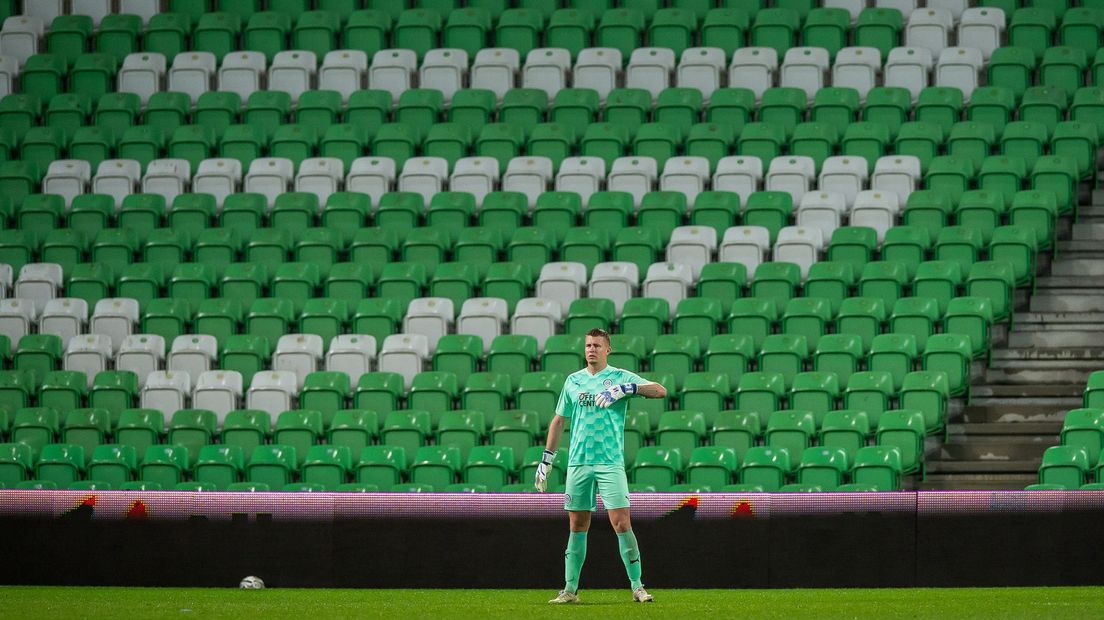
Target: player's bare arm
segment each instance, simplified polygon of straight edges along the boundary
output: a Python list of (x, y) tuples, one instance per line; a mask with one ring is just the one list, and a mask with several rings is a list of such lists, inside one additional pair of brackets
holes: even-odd
[(667, 395), (667, 391), (665, 387), (658, 383), (649, 383), (647, 384), (637, 385), (637, 389), (636, 393), (640, 396), (653, 399), (658, 398), (665, 398)]
[(554, 454), (558, 448), (562, 435), (562, 431), (566, 422), (566, 417), (555, 415), (549, 425), (546, 446), (546, 451), (550, 452)]

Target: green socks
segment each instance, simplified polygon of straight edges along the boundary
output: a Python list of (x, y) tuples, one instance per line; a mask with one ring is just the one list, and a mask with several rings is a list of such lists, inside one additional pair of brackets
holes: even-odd
[(570, 532), (565, 558), (565, 590), (573, 593), (577, 592), (580, 575), (585, 560), (587, 548), (587, 532)]
[(641, 567), (640, 554), (637, 539), (631, 529), (625, 532), (617, 534), (620, 552), (626, 571), (631, 583), (631, 589), (635, 590), (642, 586), (641, 579)]

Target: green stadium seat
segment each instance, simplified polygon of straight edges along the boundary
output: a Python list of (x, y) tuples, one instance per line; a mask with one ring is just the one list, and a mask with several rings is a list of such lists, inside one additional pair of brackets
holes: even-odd
[(666, 334), (657, 336), (650, 362), (650, 367), (653, 372), (667, 373), (673, 376), (675, 380), (675, 389), (681, 390), (686, 376), (693, 371), (697, 362), (701, 355), (702, 349), (697, 336), (685, 336), (673, 334)]
[(892, 410), (884, 413), (877, 426), (876, 438), (878, 446), (894, 446), (900, 451), (901, 472), (907, 474), (919, 472), (923, 478), (925, 470), (923, 440), (925, 434), (923, 414), (914, 410)]
[(1016, 46), (1010, 45), (997, 48), (993, 52), (987, 68), (988, 80), (990, 84), (999, 84), (1010, 90), (1017, 101), (1023, 97), (1024, 93), (1031, 84), (1034, 70), (1036, 66), (1036, 59), (1031, 49)]
[(460, 389), (456, 374), (445, 372), (428, 371), (417, 374), (414, 378), (411, 389), (408, 395), (408, 404), (410, 408), (428, 411), (431, 415), (431, 426), (436, 427), (436, 423), (444, 412), (453, 409), (454, 402), (458, 397)]
[(295, 447), (274, 444), (258, 446), (251, 454), (246, 465), (246, 476), (251, 483), (267, 485), (268, 488), (281, 489), (292, 481), (299, 466)]
[(838, 410), (825, 413), (818, 435), (818, 444), (823, 447), (843, 450), (847, 459), (848, 469), (854, 464), (856, 453), (866, 445), (867, 438), (871, 433), (868, 419), (866, 413), (862, 411), (844, 410)]
[[(560, 372), (566, 375), (570, 374), (582, 368), (585, 364), (583, 352), (584, 337), (577, 335), (562, 334), (550, 336), (546, 342), (544, 350), (541, 356), (541, 370), (546, 371)], [(621, 331), (626, 331), (623, 326)]]
[(888, 324), (890, 331), (900, 335), (913, 336), (918, 353), (923, 351), (930, 336), (935, 333), (937, 324), (941, 317), (936, 299), (922, 297), (901, 298), (895, 303)]
[[(464, 463), (463, 474), (464, 481), (469, 484), (476, 484), (485, 486), (488, 491), (495, 492), (503, 489), (509, 481), (512, 473), (516, 468), (515, 464), (514, 449), (509, 446), (492, 445), (494, 446), (473, 446)], [(562, 484), (564, 466), (561, 461), (559, 471), (559, 478)], [(551, 479), (549, 484), (556, 484)], [(522, 476), (523, 482), (528, 481)]]
[(412, 482), (416, 484), (430, 484), (438, 488), (447, 486), (454, 483), (461, 468), (461, 458), (459, 449), (452, 446), (425, 446), (418, 449), (410, 470)]
[(195, 482), (213, 485), (216, 490), (225, 490), (230, 485), (241, 481), (241, 477), (245, 467), (244, 453), (241, 447), (236, 445), (206, 445), (200, 451), (194, 469)]
[(1083, 394), (1083, 406), (1086, 408), (1100, 408), (1101, 404), (1104, 404), (1104, 372), (1100, 371), (1094, 371), (1089, 376), (1086, 387)]
[(655, 434), (657, 446), (664, 448), (677, 450), (681, 453), (689, 454), (702, 443), (706, 433), (706, 419), (702, 412), (696, 411), (681, 410), (677, 411), (667, 411), (661, 415)]
[(84, 450), (82, 446), (67, 444), (49, 444), (42, 447), (35, 466), (35, 475), (36, 479), (56, 484), (59, 488), (64, 487), (83, 478), (86, 464)]
[(187, 448), (188, 460), (188, 469), (194, 467), (200, 451), (203, 446), (211, 444), (216, 433), (217, 417), (214, 411), (198, 409), (182, 409), (173, 413), (167, 428), (167, 443)]
[(446, 411), (441, 417), (437, 429), (437, 445), (446, 445), (458, 447), (462, 461), (467, 459), (470, 452), (476, 447), (481, 445), (486, 435), (486, 419), (482, 411), (466, 410)]
[(1057, 198), (1059, 215), (1072, 212), (1076, 198), (1075, 189), (1078, 177), (1075, 159), (1054, 155), (1039, 157), (1031, 173), (1031, 183), (1032, 189), (1053, 192)]
[(761, 418), (757, 413), (742, 411), (723, 411), (718, 414), (714, 425), (710, 432), (710, 443), (714, 446), (732, 449), (738, 460), (742, 460), (748, 449), (755, 446), (761, 434)]
[(797, 296), (797, 291), (800, 280), (800, 268), (797, 264), (781, 262), (766, 262), (760, 264), (756, 269), (754, 277), (749, 287), (749, 293), (751, 297), (767, 300), (773, 302), (776, 313), (782, 313), (791, 299)]
[(827, 299), (812, 297), (790, 299), (787, 303), (780, 324), (783, 332), (787, 334), (804, 336), (807, 342), (810, 354), (815, 349), (821, 337), (826, 333), (831, 322), (832, 315), (830, 303)]
[(372, 410), (382, 412), (388, 412), (399, 408), (403, 392), (403, 380), (400, 374), (389, 372), (369, 372), (361, 375), (356, 386), (354, 397), (354, 403), (357, 409)]
[(966, 293), (971, 296), (987, 297), (992, 305), (993, 321), (1002, 321), (1009, 318), (1012, 310), (1013, 291), (1015, 286), (1015, 269), (1012, 263), (1004, 261), (981, 261), (971, 266), (966, 283)]
[(734, 396), (734, 405), (738, 411), (757, 413), (761, 419), (765, 419), (774, 411), (779, 410), (786, 390), (784, 379), (780, 373), (772, 372), (748, 372), (741, 377)]
[(521, 410), (503, 410), (493, 415), (488, 436), (491, 444), (513, 448), (515, 460), (514, 468), (520, 467), (522, 458), (526, 449), (536, 443), (540, 436), (540, 423), (537, 413)]
[(321, 411), (300, 409), (281, 412), (278, 417), (272, 436), (273, 443), (294, 448), (298, 458), (297, 465), (301, 466), (310, 448), (318, 443), (323, 434), (323, 417)]
[(964, 98), (960, 89), (951, 87), (928, 87), (921, 90), (914, 111), (914, 120), (939, 126), (944, 135), (950, 132), (952, 125), (961, 119), (964, 103)]
[(381, 488), (388, 488), (401, 482), (403, 473), (408, 469), (405, 448), (397, 446), (379, 445), (365, 447), (360, 454), (356, 467), (356, 478), (358, 483), (375, 485)]
[(660, 233), (654, 229), (643, 227), (628, 227), (617, 233), (613, 246), (612, 255), (612, 260), (632, 262), (636, 264), (641, 273), (645, 273), (650, 265), (655, 262), (661, 246)]
[(50, 334), (27, 334), (20, 339), (14, 355), (13, 366), (15, 370), (34, 373), (34, 377), (44, 377), (48, 372), (59, 369), (62, 359), (62, 345), (61, 340), (58, 336)]
[(141, 461), (139, 479), (161, 485), (162, 488), (173, 488), (184, 479), (186, 473), (190, 471), (189, 464), (188, 450), (185, 446), (171, 445), (152, 445), (147, 448)]
[(949, 195), (937, 191), (919, 190), (910, 194), (902, 214), (902, 223), (926, 230), (931, 240), (935, 239), (941, 229), (947, 225), (953, 210), (953, 204)]
[[(849, 125), (845, 131), (841, 140), (841, 154), (845, 156), (855, 156), (864, 158), (868, 163), (870, 172), (874, 171), (874, 162), (886, 154), (886, 147), (893, 135), (890, 131), (890, 126), (882, 122), (864, 121)], [(884, 105), (897, 112), (901, 112), (899, 108)], [(864, 110), (870, 109), (870, 100)], [(908, 98), (907, 91), (904, 95), (906, 102)], [(871, 91), (872, 96), (875, 91)], [(903, 122), (903, 118), (898, 120)]]
[(840, 395), (840, 389), (838, 377), (834, 373), (813, 371), (800, 373), (795, 376), (792, 388), (789, 394), (789, 405), (792, 409), (807, 411), (813, 414), (816, 425), (819, 429), (826, 414), (834, 409)]
[(425, 444), (431, 432), (431, 418), (429, 412), (414, 410), (396, 410), (388, 413), (381, 428), (380, 435), (381, 443), (405, 448), (407, 459), (406, 467), (412, 465), (416, 450)]
[(720, 372), (695, 372), (686, 376), (682, 390), (679, 396), (680, 406), (683, 410), (699, 412), (703, 417), (707, 427), (712, 427), (718, 413), (725, 410), (728, 397), (733, 392), (728, 374)]
[[(630, 468), (635, 461), (636, 455), (640, 448), (647, 444), (647, 439), (653, 436), (650, 411), (634, 410), (627, 413), (625, 420), (624, 447), (625, 465)], [(540, 457), (539, 453), (535, 456)]]
[(871, 371), (880, 372), (888, 372), (892, 379), (894, 391), (899, 391), (906, 375), (912, 371), (917, 354), (916, 338), (910, 334), (901, 334), (889, 333), (875, 337), (868, 361), (868, 367)]
[(800, 484), (814, 485), (826, 491), (836, 490), (842, 482), (848, 467), (848, 460), (846, 452), (841, 448), (835, 448), (819, 446), (806, 448), (803, 453), (801, 462), (798, 468), (798, 479)]
[(144, 455), (149, 447), (159, 444), (164, 431), (164, 414), (157, 410), (145, 409), (129, 409), (121, 412), (114, 430), (114, 439), (117, 444), (134, 448), (136, 455)]
[(562, 388), (567, 375), (565, 373), (540, 371), (525, 373), (521, 378), (514, 398), (519, 409), (538, 411), (554, 411)]
[[(919, 227), (909, 226), (896, 226), (887, 230), (880, 254), (887, 264), (897, 263), (904, 266), (906, 274), (906, 280), (910, 280), (915, 277), (918, 266), (926, 258), (931, 244), (928, 232)], [(891, 286), (897, 282), (894, 268), (888, 268), (892, 281), (883, 283)]]
[(707, 486), (713, 488), (720, 488), (731, 483), (734, 478), (738, 460), (735, 452), (731, 448), (713, 447), (701, 447), (695, 449), (688, 458), (686, 470), (686, 478), (689, 484)]
[(854, 27), (854, 35), (855, 45), (877, 48), (883, 59), (887, 57), (891, 49), (898, 46), (900, 34), (903, 27), (903, 18), (901, 12), (892, 8), (865, 8), (860, 12), (857, 22)]
[(992, 85), (976, 89), (972, 94), (966, 109), (966, 115), (968, 120), (989, 125), (993, 128), (995, 135), (1000, 136), (1007, 124), (1011, 122), (1016, 102), (1015, 94), (1012, 90), (1002, 86)]
[(896, 393), (892, 374), (888, 371), (872, 370), (855, 373), (851, 376), (844, 394), (844, 405), (846, 409), (862, 411), (866, 412), (870, 426), (877, 427), (883, 413), (889, 409), (891, 400)]
[(854, 466), (852, 470), (852, 479), (857, 484), (871, 485), (879, 490), (890, 491), (899, 489), (903, 470), (902, 465), (901, 450), (896, 446), (886, 446), (878, 445), (861, 447), (855, 454)]
[[(12, 441), (30, 445), (33, 456), (36, 461), (43, 446), (54, 442), (59, 435), (60, 428), (58, 412), (41, 407), (33, 408), (22, 407), (14, 410), (14, 418), (11, 426), (10, 437)], [(13, 385), (9, 389), (17, 387)]]
[(659, 447), (645, 447), (638, 452), (635, 464), (632, 468), (632, 480), (637, 484), (651, 485), (658, 491), (665, 491), (677, 482), (683, 469), (683, 460), (679, 450)]
[(254, 334), (242, 334), (228, 337), (223, 345), (220, 357), (222, 369), (236, 371), (242, 374), (243, 382), (250, 382), (254, 374), (268, 368), (274, 342), (270, 343), (266, 336)]
[(944, 134), (941, 127), (935, 124), (922, 122), (906, 122), (901, 125), (894, 143), (894, 150), (896, 154), (914, 156), (920, 160), (922, 171), (926, 171), (931, 162), (939, 153), (944, 140)]
[(963, 334), (969, 337), (974, 358), (984, 358), (988, 359), (991, 355), (990, 340), (990, 329), (993, 322), (992, 302), (988, 299), (983, 297), (959, 297), (951, 300), (943, 321), (943, 333)]
[(220, 434), (222, 444), (241, 447), (243, 454), (251, 454), (256, 447), (267, 443), (271, 435), (271, 417), (268, 412), (257, 410), (235, 410), (228, 413), (223, 422)]
[[(884, 86), (871, 89), (866, 98), (862, 113), (862, 121), (883, 125), (888, 129), (890, 141), (896, 138), (902, 125), (909, 120), (909, 113), (912, 107), (911, 94), (908, 89), (897, 87)], [(852, 154), (846, 152), (848, 131), (843, 132), (845, 155)], [(880, 142), (882, 136), (868, 133), (866, 139), (876, 139)], [(854, 144), (853, 147), (862, 148)], [(884, 149), (885, 143), (880, 146)]]
[(17, 442), (0, 444), (0, 482), (10, 488), (23, 481), (33, 478), (34, 473), (32, 449), (29, 445)]
[(791, 470), (789, 455), (787, 449), (767, 446), (757, 446), (749, 449), (745, 455), (740, 468), (740, 479), (742, 484), (759, 486), (763, 491), (778, 491), (785, 483), (786, 477)]
[(1084, 50), (1065, 46), (1047, 47), (1043, 53), (1041, 62), (1039, 66), (1039, 79), (1041, 84), (1047, 86), (1054, 86), (1063, 89), (1069, 98), (1073, 92), (1084, 85), (1084, 75), (1088, 66), (1088, 59)]
[(456, 334), (442, 336), (433, 355), (433, 370), (448, 372), (455, 375), (459, 384), (464, 385), (470, 375), (478, 370), (483, 353), (483, 344), (478, 336)]
[[(1078, 89), (1073, 96), (1073, 101), (1068, 113), (1070, 120), (1082, 122), (1098, 122), (1098, 138), (1100, 137), (1099, 126), (1099, 121), (1104, 110), (1104, 91), (1099, 87), (1094, 86)], [(1098, 52), (1093, 64), (1093, 84), (1100, 84), (1100, 76), (1104, 74), (1104, 63), (1101, 58), (1102, 54)]]
[(517, 384), (520, 380), (522, 375), (532, 370), (534, 362), (538, 354), (538, 345), (535, 337), (529, 336), (517, 336), (504, 335), (493, 338), (486, 359), (486, 367), (488, 372), (505, 374), (510, 377), (511, 384)]
[(851, 264), (854, 273), (861, 273), (863, 268), (872, 258), (877, 242), (877, 232), (873, 229), (865, 227), (842, 226), (836, 229), (833, 233), (827, 249), (827, 257), (829, 261)]
[(795, 376), (804, 370), (805, 363), (809, 357), (809, 347), (805, 336), (787, 334), (772, 334), (765, 338), (758, 359), (758, 368), (765, 373), (777, 373), (782, 376), (787, 389), (791, 387)]
[(329, 444), (348, 448), (351, 454), (360, 454), (364, 447), (372, 444), (374, 438), (378, 436), (379, 426), (377, 412), (368, 410), (344, 410), (335, 412), (326, 428), (326, 437)]
[(69, 411), (82, 407), (88, 394), (88, 386), (86, 376), (84, 372), (58, 370), (46, 374), (38, 390), (37, 399), (39, 406), (48, 408), (58, 411)]
[(111, 413), (104, 409), (89, 408), (87, 409), (76, 409), (68, 411), (64, 418), (64, 422), (61, 431), (61, 439), (62, 443), (79, 446), (84, 449), (85, 458), (91, 459), (94, 449), (99, 445), (104, 443), (111, 430)]

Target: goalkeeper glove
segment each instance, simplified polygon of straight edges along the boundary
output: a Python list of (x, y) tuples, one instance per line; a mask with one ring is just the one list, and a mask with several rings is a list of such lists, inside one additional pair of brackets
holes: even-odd
[(613, 386), (599, 394), (596, 399), (596, 406), (603, 408), (607, 408), (614, 403), (628, 395), (637, 393), (637, 384), (630, 383)]
[(547, 476), (555, 455), (553, 452), (546, 449), (543, 451), (541, 460), (537, 467), (535, 479), (535, 486), (538, 492), (544, 493), (547, 489)]

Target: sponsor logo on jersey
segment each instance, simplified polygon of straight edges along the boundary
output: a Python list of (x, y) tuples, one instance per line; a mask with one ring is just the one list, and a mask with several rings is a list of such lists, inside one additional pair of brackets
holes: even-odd
[(595, 394), (587, 392), (581, 392), (578, 396), (578, 402), (579, 406), (590, 407), (595, 406), (596, 396)]

